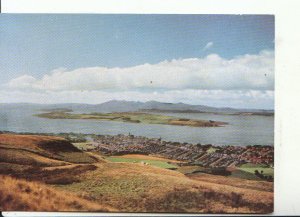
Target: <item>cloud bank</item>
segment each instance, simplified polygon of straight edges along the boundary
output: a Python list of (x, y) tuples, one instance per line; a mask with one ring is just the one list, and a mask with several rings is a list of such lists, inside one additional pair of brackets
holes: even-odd
[(99, 67), (81, 68), (70, 71), (62, 70), (57, 70), (45, 75), (40, 79), (28, 75), (24, 75), (11, 80), (6, 86), (11, 89), (17, 90), (46, 91), (83, 91), (87, 90), (91, 91), (100, 90), (126, 91), (131, 90), (182, 90), (186, 89), (203, 90), (274, 90), (274, 53), (270, 51), (263, 51), (256, 55), (249, 55), (239, 56), (229, 60), (222, 58), (216, 54), (211, 54), (204, 58), (176, 59), (178, 60), (165, 61), (155, 64), (146, 64), (125, 68), (111, 68)]
[(90, 103), (95, 104), (104, 102), (110, 100), (120, 100), (143, 101), (155, 100), (165, 102), (182, 102), (192, 104), (200, 104), (221, 107), (265, 108), (272, 109), (274, 104), (274, 51), (263, 51), (256, 55), (248, 55), (238, 56), (232, 59), (224, 59), (216, 54), (212, 54), (202, 58), (178, 59), (169, 61), (165, 61), (155, 64), (146, 64), (125, 68), (110, 68), (100, 67), (80, 68), (73, 70), (57, 69), (39, 78), (34, 77), (30, 75), (23, 75), (9, 81), (0, 91), (0, 102), (21, 102), (44, 103)]

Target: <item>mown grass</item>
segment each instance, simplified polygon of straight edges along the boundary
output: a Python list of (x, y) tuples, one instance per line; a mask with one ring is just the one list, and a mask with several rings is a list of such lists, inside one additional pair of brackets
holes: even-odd
[(262, 170), (263, 171), (263, 175), (268, 175), (274, 177), (274, 170), (273, 168), (259, 167), (255, 167), (247, 168), (243, 167), (238, 169), (252, 174), (255, 174), (255, 170), (257, 170), (260, 174)]
[(256, 169), (260, 174), (261, 172), (262, 171), (263, 171), (263, 175), (271, 176), (274, 177), (274, 168), (271, 168), (264, 164), (256, 164), (249, 163), (241, 165), (238, 169), (241, 171), (247, 172), (253, 174), (255, 174)]
[(164, 161), (154, 160), (145, 159), (135, 158), (131, 158), (113, 157), (107, 157), (106, 159), (112, 162), (119, 162), (136, 163), (141, 163), (143, 162), (149, 164), (149, 165), (158, 167), (163, 168), (169, 169), (173, 168), (177, 168), (178, 166), (171, 164), (168, 163)]

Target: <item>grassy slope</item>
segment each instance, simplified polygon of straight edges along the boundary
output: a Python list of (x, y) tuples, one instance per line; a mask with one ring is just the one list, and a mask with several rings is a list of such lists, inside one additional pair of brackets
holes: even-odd
[[(172, 159), (168, 159), (158, 156), (154, 155), (150, 155), (134, 154), (126, 154), (121, 156), (123, 158), (132, 158), (146, 160), (156, 160), (166, 162), (179, 163), (183, 161), (181, 161)], [(121, 157), (119, 156), (110, 156), (113, 157)]]
[(79, 197), (77, 195), (55, 189), (40, 183), (33, 182), (29, 182), (24, 180), (19, 180), (12, 178), (8, 176), (0, 176), (0, 210), (5, 211), (70, 211), (112, 211), (114, 209), (100, 205)]
[[(44, 136), (26, 135), (0, 134), (0, 160), (3, 162), (11, 162), (12, 160), (11, 156), (14, 156), (13, 160), (17, 163), (32, 164), (35, 160), (36, 164), (50, 164), (59, 163), (58, 160), (63, 161), (67, 161), (62, 163), (65, 164), (66, 162), (77, 163), (92, 163), (96, 161), (85, 153), (81, 151), (67, 141), (61, 138), (57, 137)], [(57, 160), (55, 162), (52, 160)], [(48, 162), (46, 162), (48, 158)], [(44, 159), (41, 158), (44, 157)]]
[(208, 174), (202, 173), (204, 174), (189, 174), (188, 177), (195, 180), (205, 181), (206, 182), (220, 184), (236, 187), (240, 188), (258, 190), (270, 192), (273, 192), (273, 186), (274, 188), (273, 182), (257, 181), (245, 179), (242, 179), (234, 177), (227, 177), (215, 175)]
[(23, 165), (40, 166), (60, 166), (65, 165), (68, 163), (66, 162), (57, 160), (49, 158), (30, 152), (22, 150), (10, 149), (4, 149), (0, 147), (0, 161), (3, 162), (17, 164)]
[(200, 166), (182, 166), (176, 169), (176, 171), (177, 171), (184, 174), (188, 174), (192, 173), (196, 171), (202, 170), (204, 168)]
[[(114, 207), (117, 211), (138, 212), (219, 212), (264, 213), (272, 211), (273, 203), (273, 193), (268, 189), (261, 187), (269, 184), (265, 182), (256, 182), (246, 183), (238, 179), (225, 178), (219, 183), (220, 177), (212, 176), (206, 179), (186, 176), (179, 172), (152, 166), (135, 163), (122, 163), (108, 162), (101, 156), (95, 153), (85, 152), (80, 152), (69, 143), (62, 142), (63, 140), (52, 137), (25, 136), (0, 134), (0, 153), (5, 153), (5, 150), (15, 151), (8, 156), (19, 156), (15, 162), (10, 162), (7, 156), (1, 158), (7, 161), (0, 163), (0, 174), (10, 174), (16, 177), (46, 183), (59, 189), (82, 195), (91, 202), (101, 204), (99, 208)], [(85, 202), (77, 206), (78, 202), (74, 202), (75, 206), (60, 201), (56, 196), (60, 196), (61, 200), (68, 202), (67, 194), (59, 192), (48, 195), (37, 190), (40, 186), (33, 184), (29, 191), (34, 193), (33, 199), (29, 205), (28, 198), (21, 188), (3, 184), (2, 195), (11, 195), (1, 202), (2, 208), (6, 205), (6, 210), (36, 210), (38, 206), (42, 210), (58, 210), (62, 211), (73, 210), (98, 210)], [(46, 157), (47, 153), (53, 157), (60, 156), (62, 151), (69, 154), (80, 153), (92, 158), (93, 162), (84, 164), (80, 161), (73, 163)], [(135, 160), (150, 160), (165, 164), (167, 160), (155, 159), (150, 156), (137, 155)], [(54, 198), (55, 203), (50, 200), (48, 208), (43, 207), (48, 197)], [(33, 164), (29, 159), (39, 161), (39, 163), (49, 163), (49, 165)], [(24, 208), (19, 204), (27, 204)], [(63, 161), (64, 165), (57, 165)], [(63, 154), (63, 159), (68, 160)], [(27, 165), (21, 164), (28, 161)], [(7, 201), (15, 202), (9, 204)], [(8, 193), (12, 190), (13, 194)], [(131, 159), (125, 157), (122, 159)], [(56, 206), (51, 204), (60, 204)]]
[(37, 114), (36, 116), (44, 118), (57, 119), (92, 119), (110, 121), (114, 121), (134, 123), (154, 124), (158, 124), (177, 125), (182, 126), (205, 127), (215, 127), (227, 124), (223, 122), (213, 122), (204, 120), (186, 119), (179, 118), (157, 114), (153, 114), (137, 112), (112, 113), (102, 113), (80, 114), (76, 114), (65, 112), (50, 112), (48, 113)]
[[(240, 187), (200, 180), (192, 179), (178, 172), (150, 166), (146, 165), (127, 163), (105, 163), (97, 165), (97, 169), (92, 171), (87, 172), (79, 176), (80, 181), (69, 185), (60, 185), (59, 187), (70, 191), (86, 193), (96, 200), (101, 200), (102, 204), (117, 207), (120, 211), (133, 212), (225, 212), (239, 212), (243, 213), (252, 212), (268, 212), (272, 211), (273, 201), (273, 193), (263, 190), (265, 189), (254, 188), (255, 182), (252, 183), (254, 189)], [(233, 182), (240, 182), (236, 178)]]

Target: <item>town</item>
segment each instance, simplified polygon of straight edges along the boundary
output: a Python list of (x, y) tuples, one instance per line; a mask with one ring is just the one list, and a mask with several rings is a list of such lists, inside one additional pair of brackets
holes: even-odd
[(114, 136), (110, 135), (94, 135), (92, 145), (96, 150), (107, 156), (127, 154), (136, 154), (155, 155), (175, 160), (181, 161), (188, 165), (200, 165), (206, 167), (233, 167), (248, 163), (257, 164), (263, 164), (273, 168), (274, 162), (274, 150), (273, 146), (263, 146), (259, 145), (247, 146), (221, 146), (209, 144), (196, 144), (173, 142), (164, 141), (160, 138), (147, 138), (142, 136), (126, 135), (119, 134)]

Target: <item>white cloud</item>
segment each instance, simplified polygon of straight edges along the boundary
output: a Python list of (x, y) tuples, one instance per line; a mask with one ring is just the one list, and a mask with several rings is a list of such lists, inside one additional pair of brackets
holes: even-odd
[(146, 64), (125, 68), (108, 68), (102, 67), (80, 68), (70, 71), (62, 68), (54, 70), (45, 75), (41, 78), (36, 78), (29, 75), (24, 75), (11, 80), (0, 91), (0, 102), (21, 102), (44, 103), (89, 103), (93, 104), (100, 103), (110, 100), (148, 101), (153, 100), (165, 102), (182, 102), (192, 104), (200, 104), (221, 107), (260, 108), (273, 108), (274, 102), (274, 51), (263, 51), (256, 55), (246, 55), (240, 56), (230, 59), (224, 59), (216, 54), (212, 54), (202, 58), (178, 59), (177, 60), (165, 61), (155, 64)]
[(214, 43), (213, 42), (209, 42), (204, 46), (203, 51), (205, 51), (209, 49), (213, 46)]
[(17, 78), (10, 81), (8, 85), (10, 87), (18, 89), (32, 89), (33, 86), (37, 81), (38, 80), (33, 77), (28, 75), (24, 75), (22, 76), (21, 76)]
[(70, 71), (63, 69), (55, 70), (45, 75), (40, 79), (28, 75), (24, 75), (9, 81), (5, 86), (11, 90), (34, 91), (115, 91), (159, 91), (184, 90), (188, 89), (197, 90), (274, 90), (274, 51), (263, 51), (256, 55), (246, 55), (240, 56), (230, 59), (225, 59), (215, 54), (211, 54), (204, 58), (176, 59), (178, 60), (165, 61), (155, 64), (146, 64), (125, 68), (110, 68), (100, 67), (80, 68)]

